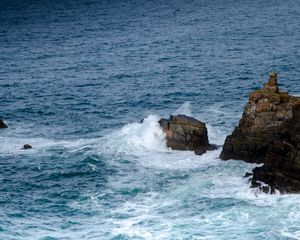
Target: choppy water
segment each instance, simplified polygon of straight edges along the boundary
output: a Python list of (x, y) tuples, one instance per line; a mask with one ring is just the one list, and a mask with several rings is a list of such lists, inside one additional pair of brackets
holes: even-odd
[[(191, 152), (172, 151), (166, 148), (162, 133), (156, 121), (173, 113), (187, 113), (208, 123), (210, 142), (221, 144), (239, 120), (249, 92), (262, 86), (270, 70), (274, 68), (278, 71), (282, 89), (288, 89), (291, 94), (300, 95), (300, 4), (298, 0), (192, 1), (23, 1), (0, 1), (0, 117), (4, 118), (10, 128), (0, 131), (0, 239), (38, 239), (42, 240), (69, 239), (300, 239), (300, 195), (268, 195), (256, 193), (242, 176), (255, 166), (237, 161), (220, 161), (220, 149), (197, 157)], [(32, 144), (33, 150), (19, 150), (24, 143)], [(147, 119), (140, 124), (142, 117)]]

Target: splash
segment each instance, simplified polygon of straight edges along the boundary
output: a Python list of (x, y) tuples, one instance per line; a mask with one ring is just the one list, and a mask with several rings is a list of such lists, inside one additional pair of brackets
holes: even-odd
[(208, 133), (209, 142), (213, 144), (222, 145), (223, 145), (224, 142), (226, 137), (226, 134), (225, 134), (223, 129), (219, 127), (213, 127), (212, 125), (208, 124), (206, 124), (207, 129)]
[(163, 132), (158, 122), (160, 117), (153, 115), (149, 115), (140, 123), (132, 123), (125, 126), (121, 129), (115, 132), (104, 137), (101, 141), (101, 145), (105, 148), (101, 147), (100, 150), (106, 152), (129, 155), (143, 155), (150, 151), (151, 152), (155, 152), (168, 151), (166, 146), (165, 137)]
[(174, 114), (176, 115), (181, 114), (189, 116), (192, 116), (192, 108), (191, 103), (187, 101), (188, 102), (185, 102), (176, 110)]

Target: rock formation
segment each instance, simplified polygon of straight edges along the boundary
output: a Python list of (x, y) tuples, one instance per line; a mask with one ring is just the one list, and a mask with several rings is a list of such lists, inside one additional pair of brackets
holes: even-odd
[(262, 181), (266, 183), (270, 186), (270, 193), (274, 192), (274, 188), (278, 189), (282, 193), (288, 192), (286, 193), (296, 192), (300, 193), (300, 97), (293, 107), (292, 116), (288, 126), (287, 131), (283, 134), (279, 140), (277, 139), (273, 141), (267, 154), (264, 165), (262, 167), (258, 167), (253, 170), (252, 186), (260, 186)]
[(7, 125), (3, 122), (4, 121), (0, 119), (0, 128), (7, 128)]
[(248, 162), (257, 163), (263, 163), (271, 144), (275, 141), (279, 141), (287, 133), (290, 122), (293, 115), (293, 110), (298, 98), (290, 96), (285, 92), (280, 92), (277, 83), (277, 74), (273, 72), (262, 90), (257, 90), (250, 94), (248, 103), (247, 103), (241, 120), (231, 135), (226, 138), (220, 158), (224, 160), (235, 159), (243, 160)]
[(198, 156), (204, 153), (208, 150), (216, 149), (216, 145), (210, 145), (208, 140), (207, 129), (204, 123), (194, 118), (183, 115), (172, 116), (172, 114), (169, 119), (160, 119), (159, 123), (162, 128), (166, 136), (167, 146), (174, 150), (189, 150), (194, 151)]
[[(252, 187), (258, 187), (265, 192), (273, 193), (275, 188), (283, 192), (300, 192), (300, 98), (292, 96), (285, 92), (280, 92), (277, 83), (277, 73), (271, 73), (268, 81), (262, 90), (258, 90), (250, 94), (249, 100), (245, 108), (242, 118), (232, 134), (226, 138), (220, 158), (224, 160), (233, 159), (237, 159), (255, 163), (264, 163), (263, 167), (258, 167), (253, 170)], [(265, 186), (263, 182), (269, 185), (269, 187)]]

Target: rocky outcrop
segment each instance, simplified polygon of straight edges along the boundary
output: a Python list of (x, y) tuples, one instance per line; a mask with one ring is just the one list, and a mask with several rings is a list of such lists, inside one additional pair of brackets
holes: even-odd
[(258, 90), (250, 94), (249, 100), (246, 106), (241, 120), (231, 135), (227, 137), (220, 157), (224, 160), (231, 159), (237, 159), (255, 163), (265, 163), (260, 167), (256, 167), (253, 171), (253, 175), (251, 179), (252, 187), (259, 187), (263, 192), (274, 193), (276, 188), (281, 192), (300, 192), (300, 98), (292, 96), (285, 92), (280, 92), (277, 83), (277, 73), (271, 73), (268, 81), (262, 90)]
[(7, 128), (7, 125), (3, 122), (4, 121), (0, 119), (0, 128)]
[(160, 119), (159, 123), (165, 133), (167, 142), (167, 146), (174, 150), (189, 150), (194, 151), (198, 156), (204, 153), (208, 150), (216, 149), (216, 145), (210, 145), (208, 140), (207, 129), (204, 123), (194, 118), (183, 115), (172, 116), (172, 114), (169, 119)]
[(253, 170), (252, 186), (261, 186), (262, 182), (267, 183), (270, 187), (270, 192), (273, 193), (274, 192), (274, 188), (278, 190), (283, 193), (300, 193), (300, 98), (295, 104), (293, 108), (291, 121), (287, 130), (283, 136), (278, 140), (273, 141), (268, 152), (266, 156), (264, 165), (262, 167), (258, 167)]
[(247, 103), (241, 120), (231, 135), (226, 138), (220, 158), (224, 160), (235, 159), (243, 160), (248, 162), (257, 163), (263, 163), (269, 150), (271, 145), (275, 142), (281, 141), (282, 137), (288, 133), (291, 120), (293, 116), (293, 112), (298, 98), (290, 96), (285, 92), (280, 92), (277, 83), (277, 74), (273, 72), (262, 90), (257, 90), (250, 94), (248, 103)]

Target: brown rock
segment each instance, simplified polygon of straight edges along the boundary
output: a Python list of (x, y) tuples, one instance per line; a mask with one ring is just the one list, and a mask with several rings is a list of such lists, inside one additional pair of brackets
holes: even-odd
[(272, 72), (271, 74), (270, 72), (269, 80), (264, 86), (264, 91), (272, 93), (279, 93), (279, 90), (277, 82), (277, 74), (276, 72)]
[(194, 118), (183, 115), (172, 116), (172, 114), (169, 119), (160, 119), (159, 123), (162, 128), (166, 136), (167, 146), (174, 150), (188, 150), (195, 151), (196, 155), (200, 155), (204, 153), (208, 150), (212, 150), (217, 147), (214, 145), (210, 145), (208, 140), (206, 124)]
[(252, 183), (256, 181), (260, 181), (264, 182), (268, 184), (272, 187), (277, 189), (283, 193), (300, 193), (300, 102), (293, 108), (293, 116), (290, 122), (288, 131), (278, 140), (272, 143), (268, 152), (265, 159), (265, 163), (262, 167), (258, 167), (253, 170), (253, 178)]
[[(300, 98), (288, 95), (288, 93), (280, 92), (277, 83), (277, 74), (271, 74), (268, 82), (263, 89), (251, 93), (238, 127), (236, 127), (232, 134), (227, 137), (220, 157), (225, 160), (230, 159), (239, 159), (249, 162), (264, 163), (262, 167), (257, 167), (253, 170), (252, 187), (258, 187), (262, 192), (274, 194), (276, 189), (283, 193), (288, 192), (300, 192)], [(269, 185), (268, 186), (260, 184), (263, 182)]]
[(291, 96), (286, 93), (280, 92), (277, 83), (277, 74), (273, 72), (270, 76), (268, 81), (262, 90), (258, 90), (250, 94), (248, 103), (247, 103), (241, 120), (231, 135), (227, 137), (220, 157), (222, 160), (235, 159), (244, 160), (248, 162), (259, 163), (263, 163), (271, 144), (275, 141), (279, 141), (282, 137), (288, 131), (289, 125), (293, 115), (293, 110), (298, 100), (298, 98)]

